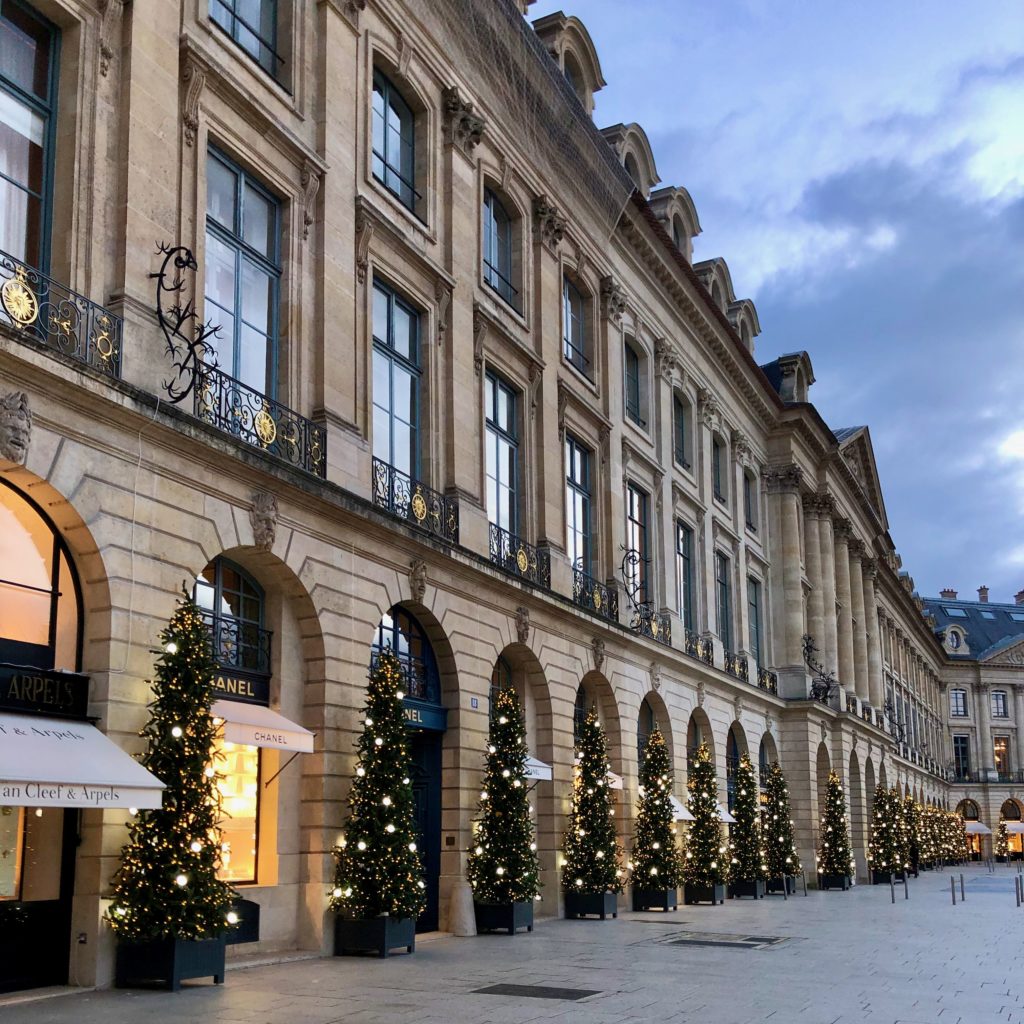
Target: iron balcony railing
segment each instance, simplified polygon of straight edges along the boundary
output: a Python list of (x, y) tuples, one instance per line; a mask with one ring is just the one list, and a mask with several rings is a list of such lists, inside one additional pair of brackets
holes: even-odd
[(544, 588), (550, 589), (550, 556), (548, 552), (533, 545), (495, 524), (491, 522), (489, 534), (489, 554), (492, 562), (519, 577)]
[(247, 444), (281, 458), (296, 467), (322, 478), (326, 476), (326, 433), (324, 429), (280, 403), (218, 369), (201, 363), (196, 369), (195, 396), (195, 414), (202, 420), (228, 433)]
[(714, 658), (713, 642), (708, 638), (704, 638), (690, 629), (684, 629), (684, 653), (713, 668)]
[(749, 682), (748, 671), (748, 663), (746, 657), (729, 651), (724, 651), (724, 657), (725, 671), (729, 674), (745, 682)]
[(219, 669), (231, 672), (237, 671), (264, 676), (271, 675), (271, 663), (272, 631), (262, 628), (258, 624), (211, 612), (203, 612), (203, 617), (211, 631), (213, 657)]
[(573, 566), (573, 600), (576, 605), (612, 622), (619, 622), (619, 601), (617, 588), (602, 583), (587, 573), (578, 565)]
[[(400, 664), (405, 696), (436, 703), (440, 701), (440, 694), (432, 690), (430, 678), (423, 660), (408, 653), (388, 648)], [(371, 651), (369, 671), (371, 675), (377, 668), (381, 652), (380, 647), (374, 647)]]
[(66, 359), (88, 365), (112, 377), (120, 377), (122, 349), (122, 319), (108, 310), (10, 255), (0, 250), (0, 321), (10, 325), (23, 336), (30, 338)]
[(855, 696), (847, 693), (846, 698), (846, 710), (848, 713), (856, 715), (858, 713), (857, 708), (857, 700)]
[(758, 667), (757, 684), (759, 688), (771, 694), (778, 695), (778, 675), (773, 671)]
[(657, 612), (647, 604), (641, 603), (634, 607), (630, 628), (640, 635), (647, 636), (671, 647), (671, 618), (669, 614)]
[(862, 718), (867, 722), (871, 723), (875, 722), (874, 711), (869, 705), (862, 705), (861, 712)]
[(374, 457), (372, 464), (372, 497), (373, 503), (399, 518), (451, 544), (459, 544), (459, 507), (456, 500), (444, 496), (380, 459)]

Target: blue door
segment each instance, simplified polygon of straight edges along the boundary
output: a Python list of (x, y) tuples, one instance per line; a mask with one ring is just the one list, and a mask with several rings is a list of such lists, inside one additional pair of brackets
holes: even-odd
[(426, 908), (417, 921), (416, 932), (436, 931), (439, 927), (439, 888), (441, 841), (441, 765), (442, 733), (422, 730), (410, 731), (410, 741), (414, 806), (418, 835), (417, 845), (420, 852), (427, 897)]

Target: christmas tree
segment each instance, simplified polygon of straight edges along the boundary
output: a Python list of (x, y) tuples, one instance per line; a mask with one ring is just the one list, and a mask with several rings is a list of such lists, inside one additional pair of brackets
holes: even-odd
[(721, 885), (726, 881), (728, 850), (722, 836), (722, 829), (718, 806), (718, 790), (715, 769), (708, 746), (702, 743), (698, 749), (688, 775), (689, 809), (694, 819), (690, 825), (687, 850), (684, 862), (684, 878), (686, 882), (701, 886)]
[(656, 728), (648, 737), (640, 772), (639, 803), (631, 862), (631, 880), (634, 890), (675, 890), (681, 882), (680, 860), (675, 840), (674, 815), (671, 802), (672, 770), (669, 754), (662, 734)]
[(851, 876), (854, 872), (854, 864), (850, 844), (849, 826), (846, 808), (845, 794), (838, 775), (834, 770), (829, 773), (826, 795), (825, 809), (820, 826), (820, 847), (818, 857), (818, 873), (834, 876)]
[(526, 776), (527, 745), (523, 715), (514, 688), (503, 688), (496, 696), (493, 708), (475, 838), (475, 847), (469, 858), (467, 872), (477, 902), (501, 904), (530, 901), (538, 897), (539, 886), (537, 853)]
[(776, 879), (785, 876), (795, 876), (801, 873), (801, 864), (796, 851), (793, 820), (791, 814), (788, 791), (783, 772), (778, 762), (773, 762), (769, 769), (764, 791), (765, 800), (762, 811), (762, 840), (764, 845), (769, 879)]
[(870, 866), (873, 871), (886, 876), (892, 873), (900, 873), (903, 869), (902, 802), (894, 791), (888, 790), (879, 784), (875, 792), (869, 841), (868, 858)]
[(349, 795), (349, 817), (337, 850), (334, 888), (330, 895), (330, 909), (352, 919), (367, 919), (385, 915), (401, 919), (417, 918), (425, 906), (425, 890), (416, 839), (407, 733), (403, 709), (403, 666), (390, 649), (381, 650), (370, 673), (363, 730), (357, 745), (358, 763)]
[(129, 838), (122, 851), (121, 864), (115, 876), (108, 919), (117, 936), (128, 940), (175, 939), (194, 940), (216, 938), (234, 923), (228, 916), (234, 890), (216, 877), (220, 862), (220, 800), (211, 756), (218, 728), (210, 714), (213, 697), (212, 682), (215, 672), (209, 628), (195, 604), (187, 596), (179, 604), (167, 628), (160, 635), (161, 652), (156, 660), (150, 720), (141, 734), (149, 743), (141, 763), (165, 784), (161, 809), (141, 811), (129, 825)]
[(572, 801), (568, 828), (564, 838), (564, 863), (562, 883), (565, 890), (585, 894), (619, 893), (623, 890), (622, 871), (619, 862), (621, 851), (616, 839), (611, 792), (608, 784), (610, 771), (604, 732), (593, 710), (591, 709), (580, 729), (574, 774)]
[(916, 875), (918, 871), (921, 859), (921, 840), (923, 808), (914, 801), (913, 797), (907, 796), (903, 803), (903, 812), (904, 830), (906, 838), (906, 852), (905, 863)]
[(767, 873), (767, 866), (761, 836), (757, 783), (755, 770), (748, 755), (744, 753), (740, 757), (735, 773), (735, 803), (731, 812), (736, 822), (731, 826), (729, 843), (730, 859), (730, 881), (735, 882), (749, 882), (764, 879)]
[(1009, 845), (1005, 818), (1001, 812), (999, 819), (994, 846), (995, 848), (995, 855), (1000, 858), (1008, 858)]

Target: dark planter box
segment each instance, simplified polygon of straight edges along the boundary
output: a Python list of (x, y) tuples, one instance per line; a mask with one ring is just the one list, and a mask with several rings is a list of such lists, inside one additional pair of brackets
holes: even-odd
[(159, 985), (176, 992), (182, 980), (195, 978), (212, 977), (215, 984), (223, 984), (225, 969), (225, 939), (223, 935), (215, 939), (199, 940), (166, 939), (138, 942), (118, 941), (116, 953), (115, 986), (121, 988)]
[[(779, 878), (769, 878), (766, 883), (766, 890), (767, 894), (782, 894), (783, 890), (783, 879)], [(796, 889), (794, 876), (785, 876), (785, 890), (787, 894), (795, 894)]]
[(903, 880), (903, 872), (893, 872), (872, 870), (871, 874), (872, 878), (872, 884), (877, 885), (888, 885), (891, 877), (892, 881), (900, 884)]
[(752, 880), (742, 880), (729, 883), (728, 889), (730, 898), (741, 898), (746, 897), (758, 899), (764, 898), (765, 892), (765, 882), (761, 879), (756, 879)]
[(507, 930), (509, 935), (514, 935), (518, 929), (525, 927), (529, 933), (533, 931), (534, 907), (532, 901), (527, 901), (501, 904), (483, 903), (474, 901), (475, 920), (478, 933), (502, 930)]
[(335, 947), (334, 952), (335, 956), (375, 951), (380, 958), (386, 958), (392, 948), (404, 947), (408, 953), (413, 953), (415, 948), (415, 919), (383, 916), (370, 919), (348, 919), (335, 917)]
[(684, 888), (684, 901), (686, 905), (693, 905), (701, 903), (724, 904), (726, 893), (726, 888), (724, 884), (704, 885), (693, 883), (685, 883)]
[(819, 874), (819, 887), (824, 890), (833, 889), (848, 890), (851, 886), (851, 876), (844, 875)]
[(591, 916), (599, 916), (602, 921), (609, 916), (617, 919), (617, 897), (615, 893), (608, 892), (591, 894), (566, 891), (564, 895), (565, 903), (565, 916), (569, 919)]
[(651, 890), (642, 890), (634, 887), (632, 892), (633, 898), (633, 911), (639, 911), (653, 909), (668, 911), (678, 909), (677, 889)]

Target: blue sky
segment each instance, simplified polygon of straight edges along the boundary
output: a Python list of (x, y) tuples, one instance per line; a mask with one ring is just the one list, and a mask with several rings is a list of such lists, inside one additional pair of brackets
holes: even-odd
[(542, 0), (530, 10), (531, 19), (560, 9), (583, 20), (594, 39), (608, 86), (597, 95), (596, 124), (638, 121), (649, 134), (662, 184), (686, 186), (695, 201), (703, 230), (695, 244), (695, 260), (725, 256), (738, 295), (755, 300), (763, 332), (756, 344), (760, 363), (799, 348), (809, 351), (817, 379), (810, 396), (831, 426), (870, 425), (894, 543), (923, 595), (952, 585), (963, 597), (988, 584), (992, 601), (1010, 601), (1024, 585), (1024, 8), (1020, 0), (787, 1), (580, 0), (576, 6)]

